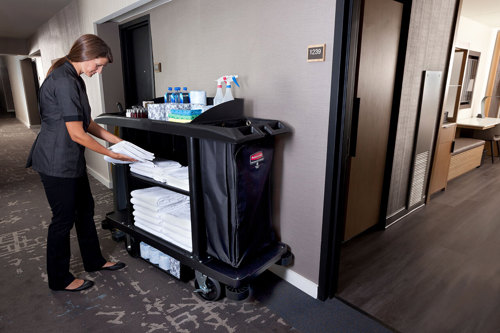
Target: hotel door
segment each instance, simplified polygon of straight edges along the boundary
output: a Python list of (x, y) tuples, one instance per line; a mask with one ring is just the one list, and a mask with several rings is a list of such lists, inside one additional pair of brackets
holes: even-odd
[(393, 0), (364, 0), (362, 5), (360, 42), (358, 57), (357, 77), (355, 90), (359, 108), (357, 134), (356, 138), (352, 138), (356, 143), (355, 152), (350, 160), (347, 207), (344, 240), (350, 239), (377, 224), (379, 220), (390, 122), (397, 63), (403, 6), (401, 2)]

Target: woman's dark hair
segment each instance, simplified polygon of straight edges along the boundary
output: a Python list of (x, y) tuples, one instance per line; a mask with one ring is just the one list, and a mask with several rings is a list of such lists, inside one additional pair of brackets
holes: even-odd
[(64, 57), (57, 59), (52, 65), (47, 72), (47, 76), (55, 69), (59, 67), (64, 64), (68, 60), (72, 62), (79, 62), (91, 60), (98, 58), (107, 58), (108, 63), (112, 63), (113, 59), (112, 53), (109, 47), (102, 39), (95, 35), (91, 34), (85, 34), (80, 37), (75, 41), (70, 50), (68, 54)]

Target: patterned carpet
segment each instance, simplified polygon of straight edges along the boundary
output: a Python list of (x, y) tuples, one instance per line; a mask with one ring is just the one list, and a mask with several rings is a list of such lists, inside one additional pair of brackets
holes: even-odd
[(99, 227), (106, 213), (112, 210), (112, 192), (90, 176), (91, 184), (96, 204), (95, 219), (104, 256), (113, 261), (124, 261), (129, 266), (122, 271), (87, 273), (83, 269), (76, 240), (72, 235), (72, 251), (71, 270), (77, 276), (95, 281), (95, 286), (80, 293), (54, 292), (48, 288), (45, 267), (45, 245), (47, 229), (50, 222), (51, 214), (38, 174), (24, 166), (29, 149), (36, 135), (15, 119), (0, 119), (0, 258), (0, 332), (95, 332), (284, 332), (297, 331), (252, 296), (244, 301), (236, 302), (225, 298), (218, 302), (206, 302), (193, 293), (194, 287), (193, 280), (187, 283), (179, 281), (142, 260), (130, 257), (124, 248), (124, 244), (113, 241), (110, 232)]

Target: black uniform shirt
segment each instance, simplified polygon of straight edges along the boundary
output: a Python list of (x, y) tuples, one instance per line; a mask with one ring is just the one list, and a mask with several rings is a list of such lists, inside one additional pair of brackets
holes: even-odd
[(71, 139), (66, 127), (66, 122), (75, 121), (83, 121), (83, 131), (87, 132), (91, 117), (91, 109), (89, 104), (84, 81), (78, 74), (71, 63), (67, 62), (55, 69), (45, 80), (40, 89), (39, 100), (39, 108), (41, 119), (41, 130), (31, 150), (26, 167), (32, 166), (36, 171), (50, 176), (68, 178), (76, 178), (84, 175), (86, 171), (86, 164), (84, 155), (85, 147), (75, 142)]

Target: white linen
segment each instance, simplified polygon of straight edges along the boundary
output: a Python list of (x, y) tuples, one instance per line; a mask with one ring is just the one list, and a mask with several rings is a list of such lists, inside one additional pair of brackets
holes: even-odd
[(144, 223), (145, 222), (140, 220), (138, 221), (136, 220), (134, 225), (139, 228), (144, 230), (165, 240), (190, 252), (192, 252), (192, 240), (187, 241), (183, 239), (175, 239), (171, 237), (171, 236), (155, 230), (148, 225)]
[[(149, 161), (154, 159), (154, 154), (143, 149), (134, 144), (129, 142), (125, 140), (120, 141), (120, 142), (113, 145), (109, 149), (116, 153), (119, 153), (133, 158), (138, 161), (144, 162)], [(112, 158), (108, 156), (104, 156), (105, 161), (109, 163), (118, 164), (129, 164), (133, 162), (117, 160)]]
[(146, 188), (132, 191), (131, 196), (139, 201), (149, 205), (158, 206), (165, 206), (170, 205), (190, 199), (185, 195), (178, 193), (156, 186), (154, 187)]

